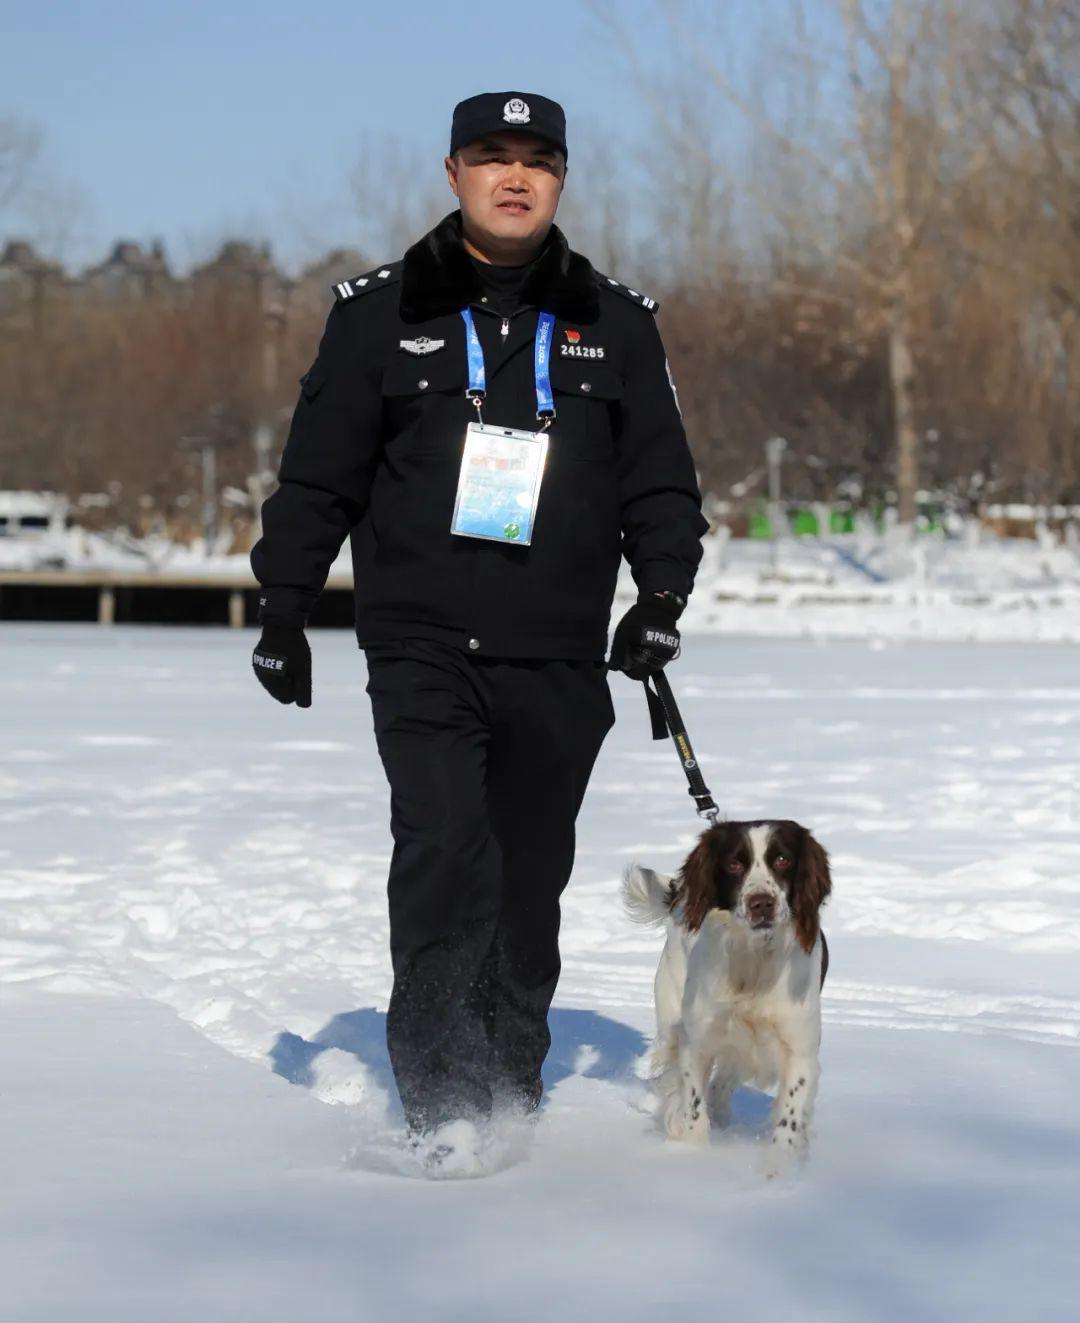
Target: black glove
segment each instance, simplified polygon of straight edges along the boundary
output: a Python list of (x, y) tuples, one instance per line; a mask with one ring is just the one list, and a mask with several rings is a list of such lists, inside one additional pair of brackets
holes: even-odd
[(679, 653), (680, 636), (675, 624), (683, 605), (682, 600), (669, 593), (643, 593), (618, 623), (612, 641), (609, 669), (622, 671), (635, 680), (644, 680), (660, 670)]
[(311, 651), (302, 627), (266, 622), (252, 657), (252, 665), (259, 682), (275, 699), (284, 704), (296, 703), (301, 708), (311, 707)]

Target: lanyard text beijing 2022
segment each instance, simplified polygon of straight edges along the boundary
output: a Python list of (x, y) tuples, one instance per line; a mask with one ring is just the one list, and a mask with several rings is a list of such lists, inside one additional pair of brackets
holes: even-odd
[[(550, 377), (550, 360), (555, 320), (554, 314), (540, 312), (534, 346), (534, 370), (537, 405), (537, 419), (542, 425), (541, 430), (546, 430), (556, 416)], [(467, 396), (474, 402), (479, 419), (486, 394), (486, 372), (483, 351), (473, 320), (471, 309), (467, 307), (460, 312), (466, 328), (466, 343), (468, 374)]]

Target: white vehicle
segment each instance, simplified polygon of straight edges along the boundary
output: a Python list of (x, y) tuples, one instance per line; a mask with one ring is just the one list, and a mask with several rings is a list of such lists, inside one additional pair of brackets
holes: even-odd
[(66, 531), (72, 523), (69, 503), (66, 497), (52, 492), (0, 491), (0, 545), (5, 553), (0, 558), (9, 568), (30, 569), (62, 568), (65, 562)]
[(69, 514), (69, 503), (65, 497), (51, 492), (0, 491), (0, 536), (38, 537), (63, 533), (70, 523)]

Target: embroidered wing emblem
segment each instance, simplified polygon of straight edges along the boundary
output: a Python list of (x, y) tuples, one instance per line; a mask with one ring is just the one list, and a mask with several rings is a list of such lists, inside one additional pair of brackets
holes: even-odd
[(413, 340), (402, 339), (399, 343), (401, 348), (413, 355), (421, 356), (433, 353), (443, 348), (447, 342), (442, 339), (435, 340), (425, 336), (421, 336)]

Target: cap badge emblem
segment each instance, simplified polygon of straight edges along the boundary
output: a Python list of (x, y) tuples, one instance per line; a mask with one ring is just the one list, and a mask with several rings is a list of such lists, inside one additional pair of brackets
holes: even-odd
[(505, 105), (503, 111), (503, 118), (505, 122), (513, 124), (526, 124), (530, 122), (530, 109), (527, 103), (519, 98), (511, 98)]
[(445, 346), (446, 341), (442, 339), (436, 340), (421, 336), (414, 340), (402, 339), (399, 343), (401, 348), (413, 355), (422, 356), (435, 352)]

